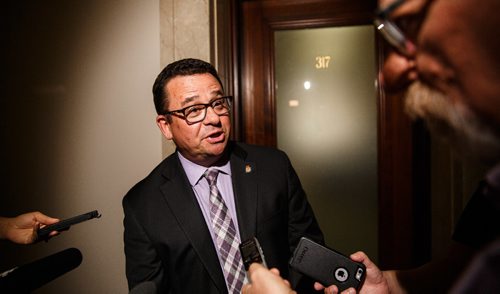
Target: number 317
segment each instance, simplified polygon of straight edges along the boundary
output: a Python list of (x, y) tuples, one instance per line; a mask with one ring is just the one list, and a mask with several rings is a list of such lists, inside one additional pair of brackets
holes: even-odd
[(331, 56), (317, 56), (316, 58), (316, 62), (315, 67), (318, 69), (325, 69), (329, 67), (329, 63), (331, 59)]

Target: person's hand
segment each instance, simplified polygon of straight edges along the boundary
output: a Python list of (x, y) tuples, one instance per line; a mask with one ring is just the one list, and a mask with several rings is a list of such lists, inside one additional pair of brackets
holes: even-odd
[[(20, 244), (31, 244), (37, 240), (37, 230), (41, 227), (55, 223), (56, 223), (60, 220), (58, 219), (47, 216), (39, 212), (30, 212), (11, 218), (0, 218), (0, 238), (9, 240), (12, 242)], [(53, 236), (58, 234), (58, 232), (51, 232), (49, 236)]]
[[(350, 258), (354, 261), (363, 263), (366, 267), (366, 276), (365, 280), (360, 289), (361, 294), (365, 293), (376, 294), (384, 294), (389, 293), (389, 287), (387, 278), (384, 272), (380, 271), (380, 270), (368, 257), (364, 252), (359, 251), (351, 255)], [(335, 285), (331, 285), (326, 287), (317, 282), (313, 285), (316, 290), (324, 290), (324, 294), (331, 294), (338, 293), (338, 289)], [(343, 294), (352, 294), (357, 292), (353, 287), (340, 292)]]
[(258, 263), (252, 263), (249, 268), (248, 273), (249, 278), (252, 282), (244, 285), (242, 289), (242, 294), (286, 294), (297, 293), (292, 290), (288, 281), (280, 277), (278, 269), (274, 268), (269, 270), (260, 264)]

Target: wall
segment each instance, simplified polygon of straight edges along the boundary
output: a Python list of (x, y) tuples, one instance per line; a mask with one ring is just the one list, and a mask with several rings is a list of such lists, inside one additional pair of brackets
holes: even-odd
[[(184, 58), (198, 58), (203, 60), (210, 61), (210, 0), (160, 0), (160, 28), (161, 50), (161, 66), (162, 68), (171, 62)], [(170, 141), (163, 140), (162, 148), (164, 156), (172, 153), (175, 149), (174, 144)]]
[(1, 159), (1, 186), (0, 215), (12, 215), (33, 210), (40, 210), (52, 216), (63, 218), (96, 209), (102, 213), (102, 217), (74, 227), (46, 243), (22, 246), (0, 242), (0, 271), (70, 247), (81, 249), (84, 261), (78, 268), (40, 289), (37, 293), (127, 293), (122, 237), (123, 233), (121, 199), (132, 185), (147, 174), (161, 159), (161, 137), (154, 120), (155, 116), (151, 92), (152, 83), (160, 69), (159, 0), (147, 1), (109, 1), (95, 0), (77, 1), (49, 0), (45, 1), (11, 1), (1, 4), (2, 63), (0, 91)]
[(22, 246), (0, 241), (0, 271), (44, 257), (70, 247), (78, 248), (83, 253), (83, 262), (78, 268), (39, 289), (36, 293), (126, 293), (125, 262), (123, 251), (123, 233), (121, 199), (131, 186), (144, 177), (164, 157), (174, 151), (173, 144), (163, 141), (156, 126), (151, 87), (158, 72), (169, 62), (184, 57), (194, 57), (210, 60), (210, 41), (209, 0), (169, 0), (135, 1), (92, 0), (80, 1), (49, 0), (3, 3), (0, 10), (1, 41), (0, 56), (2, 63), (0, 81), (0, 173), (2, 192), (0, 200), (0, 215), (11, 216), (33, 210), (40, 210), (52, 216), (63, 218), (97, 209), (103, 217), (74, 227), (46, 243)]

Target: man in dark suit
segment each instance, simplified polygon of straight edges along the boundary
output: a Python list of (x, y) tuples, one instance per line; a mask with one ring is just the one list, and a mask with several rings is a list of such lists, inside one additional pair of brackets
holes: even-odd
[[(239, 293), (242, 284), (246, 280), (244, 270), (238, 282), (238, 274), (242, 267), (239, 251), (231, 249), (223, 250), (218, 238), (219, 230), (213, 217), (216, 209), (211, 202), (213, 197), (220, 196), (229, 228), (223, 232), (232, 232), (230, 237), (223, 237), (224, 241), (235, 238), (235, 244), (254, 236), (259, 240), (269, 266), (278, 268), (283, 276), (295, 283), (288, 268), (288, 261), (300, 237), (305, 236), (322, 243), (323, 237), (299, 180), (286, 154), (276, 149), (237, 143), (229, 141), (231, 124), (230, 115), (232, 97), (224, 95), (221, 81), (212, 65), (198, 59), (183, 59), (168, 65), (158, 76), (153, 87), (155, 105), (158, 115), (156, 121), (165, 138), (173, 141), (178, 150), (159, 164), (148, 176), (133, 187), (123, 199), (124, 217), (124, 233), (127, 279), (131, 288), (144, 281), (154, 281), (160, 293)], [(216, 170), (216, 188), (211, 184), (207, 172)]]

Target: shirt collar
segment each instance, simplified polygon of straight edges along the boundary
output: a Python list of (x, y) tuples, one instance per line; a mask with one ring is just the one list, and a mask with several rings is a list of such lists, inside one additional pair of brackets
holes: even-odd
[[(183, 167), (185, 171), (191, 186), (195, 186), (202, 177), (205, 172), (209, 168), (202, 166), (197, 164), (185, 158), (181, 153), (177, 151), (178, 156)], [(230, 162), (228, 160), (224, 165), (218, 166), (214, 168), (225, 174), (231, 176)], [(214, 167), (208, 167), (213, 169)]]

